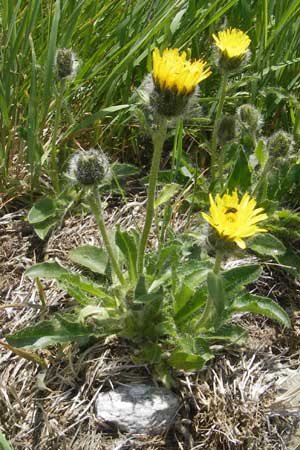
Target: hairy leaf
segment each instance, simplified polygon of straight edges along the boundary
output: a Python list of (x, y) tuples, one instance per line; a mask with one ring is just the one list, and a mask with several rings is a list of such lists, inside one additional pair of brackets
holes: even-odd
[(272, 235), (268, 233), (264, 233), (262, 234), (258, 234), (254, 236), (247, 241), (247, 246), (252, 250), (261, 255), (266, 256), (271, 256), (275, 257), (279, 255), (283, 255), (286, 251), (286, 248), (280, 240)]
[(69, 255), (70, 259), (75, 263), (89, 269), (93, 272), (103, 275), (105, 275), (108, 261), (108, 257), (106, 253), (100, 248), (92, 245), (83, 245), (69, 251)]
[(259, 296), (248, 293), (235, 300), (230, 308), (230, 313), (250, 312), (262, 315), (278, 321), (278, 322), (287, 327), (290, 327), (291, 325), (290, 319), (286, 311), (278, 304), (271, 299), (266, 297)]

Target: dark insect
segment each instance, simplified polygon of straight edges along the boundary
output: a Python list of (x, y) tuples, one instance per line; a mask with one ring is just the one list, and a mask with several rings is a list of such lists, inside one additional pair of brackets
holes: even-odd
[(232, 207), (229, 207), (229, 209), (228, 207), (225, 213), (225, 214), (232, 213), (236, 213), (237, 211), (237, 209)]

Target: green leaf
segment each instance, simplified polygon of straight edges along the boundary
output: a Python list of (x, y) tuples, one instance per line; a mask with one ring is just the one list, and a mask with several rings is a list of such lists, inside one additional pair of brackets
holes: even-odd
[(174, 302), (174, 309), (175, 315), (177, 315), (179, 311), (183, 308), (193, 295), (195, 291), (188, 286), (183, 283), (180, 287), (180, 289), (175, 293)]
[(174, 257), (178, 255), (181, 248), (181, 244), (174, 242), (176, 243), (173, 243), (162, 246), (159, 253), (157, 262), (155, 265), (156, 272), (158, 272), (167, 264), (169, 269), (171, 261), (174, 261)]
[(284, 255), (280, 255), (276, 257), (275, 258), (278, 263), (283, 265), (284, 266), (288, 266), (283, 268), (292, 274), (292, 275), (297, 276), (299, 275), (300, 267), (300, 257), (295, 251), (292, 246), (288, 245), (286, 253)]
[(243, 190), (247, 190), (251, 183), (251, 172), (249, 166), (247, 157), (243, 149), (241, 148), (234, 167), (231, 173), (227, 184), (227, 188), (231, 191), (238, 187)]
[(259, 163), (262, 168), (264, 167), (266, 162), (268, 159), (268, 152), (266, 147), (264, 144), (263, 140), (259, 140), (256, 147), (255, 151), (255, 155)]
[(28, 214), (28, 219), (29, 223), (34, 224), (36, 224), (40, 222), (44, 222), (47, 219), (56, 215), (56, 205), (53, 199), (52, 199), (48, 197), (44, 197), (33, 205)]
[(4, 434), (0, 431), (0, 446), (1, 450), (13, 450), (6, 438)]
[[(144, 303), (150, 308), (159, 309), (161, 301), (163, 300), (163, 296), (164, 296), (162, 288), (154, 292), (148, 292), (146, 288), (145, 282), (145, 278), (143, 275), (139, 277), (134, 293), (134, 303), (138, 304), (139, 303)], [(151, 313), (150, 316), (151, 318)]]
[(140, 169), (136, 166), (131, 164), (123, 163), (115, 163), (112, 168), (115, 176), (118, 178), (126, 178), (132, 176), (138, 175), (140, 173)]
[(135, 290), (134, 295), (135, 300), (141, 299), (147, 295), (146, 285), (145, 283), (145, 279), (144, 275), (141, 275), (138, 279)]
[(53, 76), (54, 70), (55, 54), (57, 47), (57, 42), (58, 28), (60, 19), (61, 11), (61, 5), (60, 0), (56, 0), (54, 14), (52, 19), (51, 30), (49, 38), (47, 56), (45, 64), (44, 92), (43, 95), (43, 108), (44, 106), (43, 115), (44, 120), (47, 114), (52, 92), (53, 84)]
[(260, 276), (262, 272), (262, 269), (260, 265), (255, 265), (245, 265), (231, 269), (226, 271), (222, 274), (224, 282), (224, 288), (227, 294), (228, 298), (233, 300), (233, 296), (238, 292), (245, 286), (256, 281)]
[(42, 262), (44, 263), (39, 263), (31, 267), (25, 271), (25, 275), (34, 278), (38, 277), (39, 278), (59, 278), (60, 276), (69, 274), (68, 270), (59, 265), (58, 263), (54, 262)]
[(229, 310), (230, 313), (250, 312), (262, 315), (269, 318), (276, 320), (283, 325), (287, 327), (291, 326), (290, 318), (284, 309), (279, 305), (272, 300), (266, 297), (259, 296), (247, 293), (234, 301), (232, 305)]
[(136, 284), (137, 272), (137, 236), (133, 235), (133, 234), (126, 231), (123, 232), (118, 229), (116, 232), (115, 237), (116, 245), (119, 247), (125, 258), (127, 263), (130, 279), (132, 284)]
[(57, 221), (58, 220), (54, 217), (52, 217), (42, 222), (36, 223), (34, 226), (34, 230), (38, 237), (43, 240), (46, 238), (50, 230), (56, 225)]
[(108, 261), (108, 257), (106, 253), (100, 248), (92, 245), (83, 245), (69, 251), (69, 255), (70, 259), (75, 263), (89, 269), (93, 272), (98, 274), (105, 275)]
[(175, 322), (176, 322), (177, 326), (181, 326), (188, 322), (189, 323), (195, 316), (196, 312), (200, 310), (204, 306), (207, 299), (207, 290), (208, 289), (204, 288), (197, 290), (197, 291), (192, 297), (177, 313), (174, 318)]
[(247, 240), (247, 246), (252, 250), (261, 255), (266, 256), (270, 256), (274, 257), (282, 255), (286, 252), (286, 248), (280, 240), (272, 235), (268, 233), (264, 233), (262, 234), (258, 234), (252, 237)]
[(208, 272), (212, 269), (213, 265), (210, 260), (204, 260), (202, 261), (192, 260), (182, 266), (178, 268), (178, 277), (187, 285), (192, 289), (196, 289), (198, 287), (206, 280)]
[(107, 306), (111, 305), (112, 306), (117, 304), (115, 298), (106, 293), (103, 289), (103, 286), (95, 283), (87, 278), (77, 274), (73, 274), (69, 272), (68, 273), (64, 273), (58, 276), (57, 278), (60, 284), (66, 287), (68, 286), (72, 286), (76, 289), (80, 290), (87, 293), (100, 299), (104, 299), (110, 303), (105, 305)]
[(180, 185), (175, 183), (169, 183), (171, 184), (166, 184), (162, 189), (156, 199), (154, 205), (155, 209), (159, 207), (161, 205), (167, 202), (177, 193), (180, 188)]
[(248, 335), (246, 330), (240, 326), (235, 324), (224, 324), (216, 330), (210, 331), (204, 332), (206, 333), (201, 333), (201, 337), (206, 341), (210, 341), (214, 342), (217, 341), (221, 341), (233, 343), (241, 343), (245, 341)]
[(162, 349), (161, 348), (158, 344), (152, 343), (150, 344), (145, 344), (134, 358), (135, 363), (141, 364), (157, 364), (161, 361), (163, 353)]
[(284, 210), (280, 210), (276, 212), (278, 217), (279, 218), (281, 223), (286, 224), (292, 225), (296, 226), (300, 224), (300, 214), (298, 213), (293, 212), (288, 209)]
[(64, 319), (62, 315), (57, 315), (55, 319), (40, 322), (35, 325), (27, 327), (24, 329), (13, 334), (6, 336), (7, 342), (16, 347), (25, 347), (33, 349), (44, 348), (57, 343), (71, 342), (75, 341), (80, 342), (84, 342), (89, 337), (95, 334), (92, 327), (77, 322), (73, 322)]
[(178, 369), (187, 370), (192, 371), (201, 369), (209, 359), (213, 358), (213, 354), (209, 353), (200, 355), (192, 354), (181, 351), (175, 350), (171, 355), (168, 360), (169, 364), (174, 367)]

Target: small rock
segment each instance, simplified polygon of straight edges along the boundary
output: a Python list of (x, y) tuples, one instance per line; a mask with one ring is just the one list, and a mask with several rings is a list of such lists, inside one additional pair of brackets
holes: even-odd
[(160, 434), (165, 431), (172, 422), (179, 408), (180, 403), (178, 397), (172, 392), (164, 388), (158, 388), (154, 386), (142, 384), (127, 386), (122, 386), (112, 391), (100, 393), (96, 400), (96, 415), (99, 420), (116, 426), (122, 431), (134, 434), (146, 434), (151, 435)]

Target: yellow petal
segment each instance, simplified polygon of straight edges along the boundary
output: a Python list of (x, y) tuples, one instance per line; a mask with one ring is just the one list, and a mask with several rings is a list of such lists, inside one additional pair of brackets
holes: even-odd
[(236, 243), (241, 249), (245, 249), (246, 247), (246, 246), (245, 242), (241, 239), (238, 239), (238, 238), (234, 240), (235, 243), (236, 241)]
[(189, 94), (194, 91), (198, 83), (199, 83), (210, 75), (211, 71), (204, 60), (192, 61), (187, 60), (186, 52), (179, 53), (179, 49), (165, 49), (161, 55), (157, 47), (152, 52), (153, 68), (153, 73), (152, 71), (154, 82), (163, 90), (167, 89), (170, 90), (174, 90), (179, 94)]

